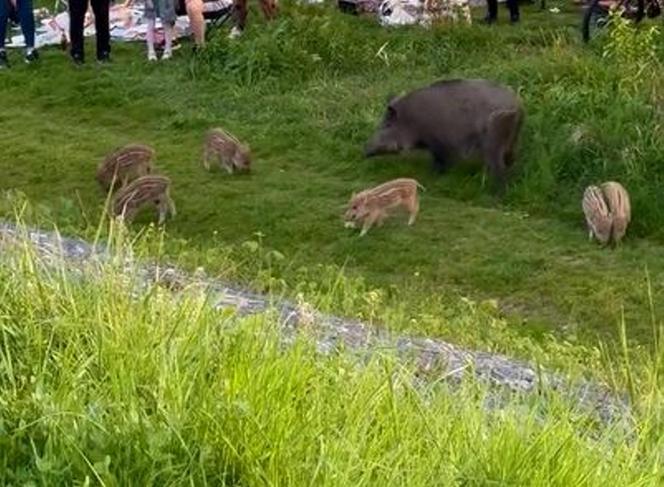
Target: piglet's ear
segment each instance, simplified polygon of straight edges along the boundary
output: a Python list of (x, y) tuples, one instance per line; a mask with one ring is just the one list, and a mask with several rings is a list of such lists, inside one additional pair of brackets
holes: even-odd
[(397, 116), (397, 111), (393, 104), (389, 104), (387, 108), (387, 118), (390, 120), (395, 119)]

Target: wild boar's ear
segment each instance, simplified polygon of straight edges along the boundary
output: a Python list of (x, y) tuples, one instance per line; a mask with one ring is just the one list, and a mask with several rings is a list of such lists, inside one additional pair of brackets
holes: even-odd
[(397, 116), (397, 111), (394, 105), (392, 103), (387, 106), (387, 119), (390, 120), (394, 120)]

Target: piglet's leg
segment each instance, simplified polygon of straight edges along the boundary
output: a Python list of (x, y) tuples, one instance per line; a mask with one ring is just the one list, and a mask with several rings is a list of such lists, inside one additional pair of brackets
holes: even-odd
[(375, 213), (371, 213), (365, 218), (364, 222), (360, 236), (364, 236), (377, 220), (378, 219), (380, 214)]
[(419, 211), (419, 202), (417, 197), (413, 196), (406, 201), (406, 206), (409, 213), (410, 214), (408, 222), (409, 226), (415, 223), (417, 215)]
[(161, 225), (163, 224), (168, 213), (168, 203), (166, 198), (164, 197), (160, 197), (157, 201), (158, 214), (159, 214), (158, 224)]

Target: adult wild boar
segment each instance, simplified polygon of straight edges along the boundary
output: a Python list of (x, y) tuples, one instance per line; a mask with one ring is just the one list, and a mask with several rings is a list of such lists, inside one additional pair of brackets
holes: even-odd
[(513, 163), (515, 149), (524, 114), (521, 102), (513, 91), (490, 81), (478, 79), (440, 81), (402, 96), (392, 98), (388, 103), (387, 111), (379, 128), (366, 145), (365, 152), (366, 157), (418, 148), (428, 149), (432, 154), (435, 168), (442, 173), (455, 160), (480, 156), (492, 175), (502, 187), (506, 181), (506, 170)]

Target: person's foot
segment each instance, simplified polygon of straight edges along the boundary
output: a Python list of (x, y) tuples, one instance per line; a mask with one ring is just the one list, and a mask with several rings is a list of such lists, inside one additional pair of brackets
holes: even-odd
[(103, 64), (107, 64), (111, 62), (110, 54), (111, 53), (107, 51), (103, 51), (97, 55), (97, 59), (98, 63)]
[(7, 69), (10, 67), (7, 55), (7, 52), (3, 49), (4, 50), (0, 50), (0, 70)]
[(26, 64), (31, 64), (39, 60), (39, 55), (38, 51), (34, 48), (31, 48), (26, 51), (24, 58)]
[(149, 50), (148, 53), (147, 57), (149, 62), (152, 62), (157, 61), (157, 57), (155, 51), (153, 50)]
[(164, 60), (168, 60), (172, 58), (172, 50), (169, 49), (165, 49), (163, 52), (161, 59), (162, 61)]
[(242, 30), (235, 26), (231, 29), (229, 36), (230, 39), (235, 39), (241, 36), (242, 34)]
[(519, 14), (513, 14), (511, 15), (510, 16), (510, 20), (511, 24), (516, 24), (519, 22), (520, 18), (519, 19)]
[(497, 19), (488, 15), (483, 19), (484, 24), (489, 25), (496, 23)]
[(82, 66), (84, 63), (84, 58), (82, 54), (78, 53), (72, 53), (71, 56), (72, 62), (77, 66)]

